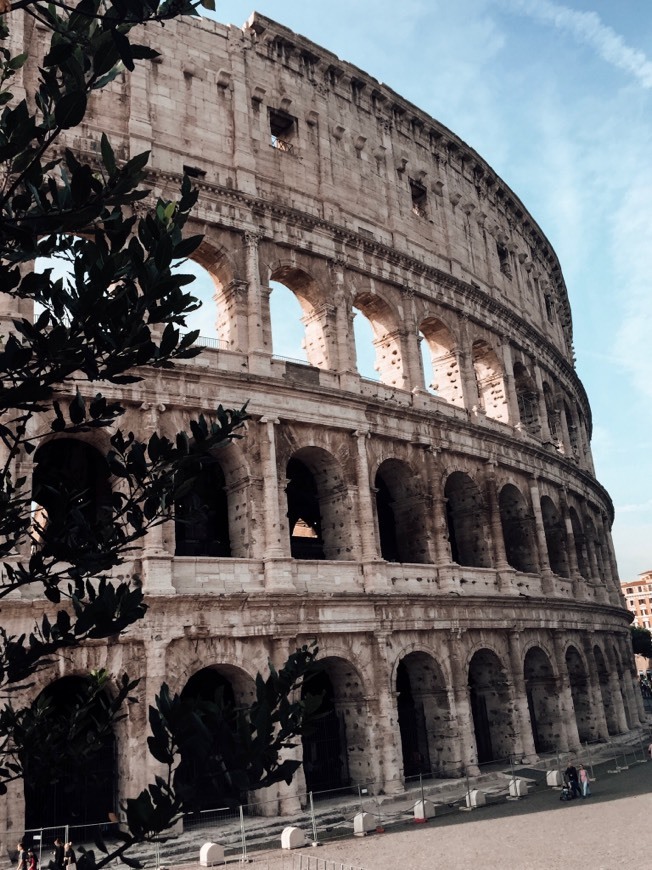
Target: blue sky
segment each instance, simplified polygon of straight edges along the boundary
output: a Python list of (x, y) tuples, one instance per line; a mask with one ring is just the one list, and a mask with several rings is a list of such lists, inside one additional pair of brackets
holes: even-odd
[(647, 0), (567, 0), (454, 0), (256, 0), (218, 0), (217, 20), (241, 26), (254, 8), (364, 69), (441, 121), (478, 151), (518, 195), (551, 241), (561, 261), (572, 305), (578, 371), (587, 389), (593, 410), (593, 449), (598, 477), (611, 493), (616, 509), (614, 536), (622, 580), (652, 568), (652, 373), (648, 355), (652, 342), (652, 159), (652, 3)]

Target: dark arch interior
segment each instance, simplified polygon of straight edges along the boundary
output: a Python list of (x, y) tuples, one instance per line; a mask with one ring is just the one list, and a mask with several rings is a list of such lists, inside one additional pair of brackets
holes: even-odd
[(513, 726), (511, 717), (509, 693), (505, 675), (499, 659), (491, 650), (483, 649), (475, 653), (470, 663), (468, 680), (476, 743), (478, 762), (484, 763), (508, 757), (513, 747)]
[[(80, 735), (77, 722), (71, 726), (75, 731), (74, 740), (78, 746), (82, 740), (87, 745), (97, 742), (91, 754), (82, 759), (71, 758), (52, 776), (50, 762), (52, 752), (57, 752), (60, 758), (67, 758), (67, 743), (72, 740), (68, 725), (63, 724), (70, 722), (70, 711), (79, 704), (88, 683), (83, 677), (65, 677), (46, 687), (37, 700), (37, 704), (47, 703), (40, 725), (47, 733), (47, 739), (33, 746), (24, 759), (25, 819), (27, 828), (78, 826), (109, 820), (109, 815), (115, 812), (116, 776), (113, 735), (100, 742), (91, 722)], [(105, 702), (101, 696), (94, 702), (98, 706)]]
[(376, 503), (381, 553), (383, 559), (390, 562), (400, 562), (397, 538), (396, 520), (393, 507), (393, 500), (390, 490), (380, 471), (376, 476), (375, 482), (376, 494)]
[(313, 676), (302, 690), (302, 698), (308, 695), (321, 696), (321, 702), (316, 712), (314, 721), (309, 732), (303, 735), (303, 765), (307, 791), (325, 792), (340, 788), (349, 783), (348, 758), (344, 720), (338, 714), (334, 703), (335, 695), (333, 684), (326, 670), (322, 670)]
[(312, 473), (305, 463), (293, 456), (287, 464), (287, 496), (291, 551), (291, 556), (296, 559), (325, 559), (322, 533), (322, 523), (318, 488)]
[(79, 552), (94, 549), (101, 544), (103, 529), (108, 526), (112, 512), (108, 464), (100, 452), (90, 445), (72, 438), (62, 438), (45, 443), (36, 451), (33, 479), (32, 498), (37, 507), (35, 518), (41, 528), (34, 531), (46, 547), (55, 550), (58, 557), (64, 559), (69, 551)]
[(404, 775), (408, 777), (431, 773), (426, 717), (423, 702), (414, 696), (409, 668), (403, 659), (398, 665), (396, 682), (398, 719), (401, 737)]
[(558, 737), (561, 727), (558, 693), (556, 683), (549, 658), (539, 647), (529, 649), (524, 661), (524, 675), (527, 699), (534, 744), (536, 753), (553, 751), (558, 744)]
[(485, 533), (484, 512), (480, 490), (472, 479), (464, 472), (454, 472), (447, 478), (445, 490), (448, 532), (452, 560), (458, 564), (470, 567), (490, 567), (490, 563)]
[(524, 497), (515, 486), (508, 484), (502, 488), (499, 498), (500, 515), (504, 540), (506, 557), (509, 565), (519, 571), (528, 572), (536, 572), (538, 568), (535, 552), (535, 541), (533, 525), (533, 518)]
[[(178, 767), (176, 785), (186, 801), (186, 805), (197, 811), (222, 808), (225, 802), (232, 806), (246, 801), (246, 794), (241, 792), (237, 787), (225, 788), (223, 780), (218, 781), (210, 773), (208, 764), (204, 764), (200, 759), (191, 755), (186, 757), (181, 751), (181, 761)], [(236, 703), (235, 694), (232, 684), (224, 675), (214, 668), (206, 667), (191, 676), (181, 693), (181, 699), (209, 702), (221, 699), (228, 719), (229, 712), (234, 710)], [(216, 753), (220, 753), (220, 745), (214, 747)]]
[(220, 465), (216, 463), (204, 468), (193, 484), (192, 491), (176, 502), (175, 510), (175, 552), (176, 556), (227, 557), (231, 556), (229, 529), (228, 500), (224, 473)]

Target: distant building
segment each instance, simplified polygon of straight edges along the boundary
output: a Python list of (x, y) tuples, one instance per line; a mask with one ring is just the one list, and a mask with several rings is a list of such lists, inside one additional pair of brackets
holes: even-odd
[(635, 580), (627, 582), (621, 582), (621, 589), (626, 600), (627, 608), (634, 614), (634, 623), (640, 627), (650, 629), (652, 617), (652, 569), (640, 574)]
[[(652, 630), (652, 569), (640, 574), (635, 580), (621, 583), (621, 587), (628, 608), (634, 616), (634, 625)], [(652, 660), (636, 654), (635, 658), (637, 670), (639, 674), (652, 672)]]

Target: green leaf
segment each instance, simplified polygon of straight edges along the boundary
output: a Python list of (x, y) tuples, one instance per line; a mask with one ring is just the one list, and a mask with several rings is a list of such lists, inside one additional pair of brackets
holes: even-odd
[(85, 115), (87, 106), (87, 98), (85, 93), (79, 91), (75, 91), (63, 96), (56, 105), (54, 114), (56, 123), (59, 127), (66, 129), (77, 126), (83, 119)]

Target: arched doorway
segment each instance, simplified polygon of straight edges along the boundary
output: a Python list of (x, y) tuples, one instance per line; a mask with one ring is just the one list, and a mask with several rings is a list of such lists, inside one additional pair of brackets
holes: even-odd
[(477, 651), (470, 661), (468, 680), (478, 760), (480, 764), (509, 757), (514, 747), (514, 732), (511, 714), (511, 702), (506, 675), (500, 661), (494, 652), (486, 648)]
[(34, 537), (46, 551), (65, 561), (68, 557), (75, 558), (85, 551), (93, 552), (103, 546), (104, 535), (112, 515), (111, 490), (108, 464), (104, 456), (93, 446), (74, 438), (58, 438), (45, 443), (35, 452), (32, 490)]
[(302, 736), (304, 772), (308, 791), (324, 794), (351, 784), (369, 782), (370, 760), (370, 749), (366, 727), (366, 704), (359, 675), (354, 667), (345, 659), (337, 657), (327, 657), (320, 661), (321, 671), (311, 677), (302, 687), (302, 698), (308, 695), (321, 696), (321, 702), (309, 731)]
[(294, 559), (316, 559), (339, 560), (351, 559), (352, 548), (350, 526), (351, 507), (340, 466), (330, 454), (318, 447), (306, 447), (296, 452), (287, 464), (287, 497), (291, 552)]
[(483, 568), (491, 567), (491, 561), (484, 504), (480, 490), (471, 477), (464, 472), (456, 471), (449, 475), (446, 481), (444, 493), (446, 499), (447, 525), (452, 561), (463, 566)]
[(536, 541), (533, 515), (524, 497), (517, 487), (512, 484), (507, 484), (501, 489), (499, 497), (499, 508), (507, 561), (510, 566), (519, 571), (533, 573), (538, 572), (538, 563), (536, 551)]
[(398, 717), (401, 739), (404, 774), (406, 778), (422, 774), (444, 775), (453, 773), (456, 752), (450, 725), (450, 709), (443, 674), (437, 662), (428, 653), (414, 652), (407, 655), (399, 662), (396, 679)]
[(562, 726), (557, 685), (549, 657), (540, 647), (532, 647), (526, 654), (524, 664), (524, 677), (529, 711), (535, 749), (537, 753), (555, 751), (558, 747), (558, 739)]
[(412, 470), (406, 463), (390, 458), (381, 464), (375, 476), (376, 503), (381, 552), (382, 558), (391, 562), (416, 563), (427, 563), (429, 559), (426, 523), (423, 498), (420, 493), (417, 480)]
[(461, 376), (455, 342), (452, 335), (446, 325), (440, 320), (434, 317), (427, 317), (421, 322), (420, 330), (422, 337), (421, 349), (424, 362), (424, 372), (430, 370), (432, 374), (432, 380), (430, 384), (426, 376), (426, 388), (432, 391), (436, 395), (456, 406), (464, 407), (464, 400)]
[(550, 569), (556, 575), (568, 578), (570, 575), (565, 524), (560, 513), (552, 499), (544, 494), (541, 498), (541, 511), (544, 527)]
[[(199, 717), (204, 726), (202, 734), (206, 738), (200, 747), (194, 742), (193, 731), (180, 752), (181, 759), (175, 773), (175, 786), (186, 807), (196, 812), (247, 803), (247, 793), (244, 787), (227, 773), (220, 759), (235, 753), (237, 744), (232, 738), (237, 728), (236, 708), (251, 702), (254, 696), (254, 683), (250, 676), (235, 666), (222, 665), (203, 668), (190, 677), (181, 693), (181, 699), (189, 702), (187, 717)], [(214, 704), (223, 713), (219, 714), (210, 706)]]
[(228, 499), (224, 473), (220, 465), (216, 463), (204, 467), (194, 482), (191, 490), (175, 504), (175, 555), (180, 556), (207, 557), (231, 557), (229, 525)]
[[(38, 719), (38, 726), (35, 731), (33, 743), (26, 748), (24, 760), (25, 822), (27, 828), (75, 826), (108, 821), (109, 815), (116, 812), (116, 774), (114, 737), (112, 733), (98, 733), (96, 721), (106, 720), (106, 716), (100, 713), (100, 708), (108, 706), (109, 700), (102, 692), (91, 703), (90, 711), (82, 718), (76, 718), (73, 711), (87, 706), (91, 682), (85, 677), (72, 676), (60, 679), (46, 687), (38, 697), (33, 708)], [(84, 756), (75, 755), (74, 747), (84, 744)], [(56, 757), (55, 774), (52, 773), (52, 757)]]

